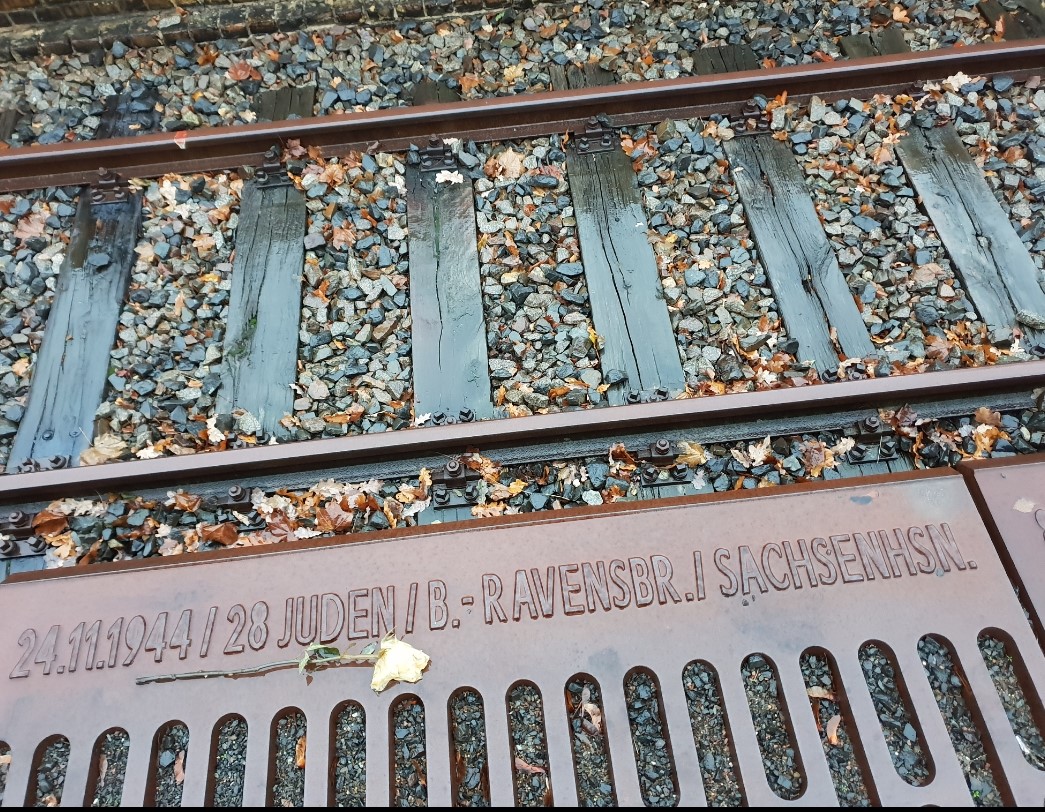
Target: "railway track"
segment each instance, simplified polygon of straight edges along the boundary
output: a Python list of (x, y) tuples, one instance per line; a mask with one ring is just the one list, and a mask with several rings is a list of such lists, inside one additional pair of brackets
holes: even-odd
[[(447, 83), (419, 82), (411, 106), (313, 118), (312, 88), (269, 92), (254, 107), (275, 122), (162, 134), (142, 95), (114, 95), (101, 115), (100, 140), (0, 150), (0, 202), (11, 252), (6, 352), (0, 574), (10, 692), (0, 703), (0, 759), (10, 750), (3, 803), (99, 798), (187, 805), (209, 802), (647, 803), (1038, 802), (1043, 790), (1041, 596), (1038, 515), (1045, 344), (1043, 39), (1026, 38), (913, 53), (895, 27), (841, 44), (849, 60), (763, 69), (747, 45), (725, 45), (696, 56), (704, 75), (621, 85), (595, 64), (551, 70), (552, 92), (467, 102)], [(433, 657), (422, 682), (374, 695), (365, 667), (290, 673), (185, 684), (169, 675), (297, 659), (310, 643), (361, 645), (395, 629)], [(72, 724), (53, 702), (57, 686), (92, 696), (92, 708)], [(1017, 29), (1033, 35), (1036, 16), (985, 8)], [(33, 572), (80, 563), (72, 575)], [(475, 649), (493, 654), (477, 674)]]

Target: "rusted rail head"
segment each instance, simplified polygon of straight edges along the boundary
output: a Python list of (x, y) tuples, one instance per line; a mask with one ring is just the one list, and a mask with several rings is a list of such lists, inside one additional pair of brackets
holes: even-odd
[(349, 150), (401, 150), (435, 135), (450, 135), (484, 141), (551, 134), (581, 128), (592, 116), (607, 115), (618, 125), (655, 122), (664, 118), (737, 112), (756, 95), (772, 97), (786, 90), (797, 101), (816, 93), (828, 98), (911, 89), (915, 83), (942, 78), (961, 72), (971, 75), (1026, 75), (1040, 70), (1045, 61), (1045, 39), (989, 43), (836, 62), (543, 93), (442, 104), (384, 109), (358, 113), (107, 140), (21, 148), (0, 153), (0, 192), (90, 182), (101, 165), (126, 177), (152, 177), (171, 172), (195, 172), (257, 164), (273, 144), (295, 139), (333, 155)]
[[(960, 475), (924, 473), (843, 486), (800, 486), (758, 495), (675, 499), (655, 506), (619, 505), (565, 512), (544, 523), (521, 517), (481, 521), (467, 529), (435, 527), (352, 545), (333, 540), (262, 554), (224, 554), (115, 566), (102, 573), (17, 577), (0, 586), (1, 737), (12, 755), (5, 805), (35, 801), (35, 765), (44, 743), (65, 736), (72, 747), (62, 802), (90, 804), (97, 773), (94, 745), (114, 727), (129, 733), (130, 751), (123, 803), (150, 803), (159, 729), (178, 719), (189, 731), (182, 804), (199, 805), (211, 799), (217, 725), (230, 714), (241, 714), (248, 728), (243, 804), (264, 804), (274, 777), (273, 720), (292, 707), (308, 720), (304, 803), (322, 807), (331, 799), (332, 713), (354, 701), (365, 711), (367, 803), (390, 804), (396, 731), (388, 709), (405, 696), (425, 706), (428, 803), (449, 806), (455, 791), (447, 702), (464, 686), (482, 695), (492, 804), (513, 805), (513, 756), (505, 696), (521, 681), (534, 686), (543, 699), (549, 780), (555, 803), (573, 805), (579, 800), (564, 687), (579, 676), (600, 689), (614, 801), (639, 806), (643, 799), (623, 685), (637, 669), (651, 675), (659, 690), (661, 723), (679, 805), (707, 801), (681, 674), (698, 659), (717, 670), (733, 756), (747, 804), (780, 802), (768, 781), (741, 674), (741, 662), (755, 652), (774, 665), (789, 734), (805, 777), (802, 802), (830, 806), (838, 802), (798, 661), (805, 651), (827, 652), (836, 669), (845, 723), (872, 800), (887, 805), (969, 804), (968, 790), (918, 654), (919, 639), (931, 634), (949, 646), (979, 724), (1000, 793), (1006, 803), (1037, 804), (1045, 794), (1045, 775), (1026, 761), (976, 643), (983, 629), (1005, 636), (1030, 696), (1045, 690), (1045, 661)], [(138, 677), (211, 669), (243, 668), (296, 657), (315, 639), (341, 648), (373, 641), (392, 627), (432, 658), (422, 682), (373, 693), (368, 668), (345, 667), (316, 673), (308, 682), (292, 668), (251, 678), (136, 684)], [(890, 655), (933, 774), (929, 784), (912, 787), (895, 771), (857, 654), (868, 640)], [(58, 697), (85, 697), (74, 714)]]
[(12, 503), (156, 486), (177, 486), (379, 461), (402, 460), (426, 454), (458, 454), (470, 447), (481, 448), (484, 452), (580, 437), (606, 437), (608, 441), (638, 426), (650, 431), (692, 426), (724, 420), (746, 421), (819, 411), (897, 406), (926, 399), (943, 399), (1031, 389), (1045, 384), (1045, 360), (1019, 363), (752, 392), (575, 411), (506, 419), (451, 424), (390, 432), (305, 441), (186, 456), (131, 461), (0, 476), (0, 502)]

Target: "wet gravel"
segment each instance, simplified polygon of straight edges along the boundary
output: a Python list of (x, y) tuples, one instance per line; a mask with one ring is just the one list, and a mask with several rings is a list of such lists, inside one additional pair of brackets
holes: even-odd
[(157, 90), (164, 128), (174, 130), (253, 121), (252, 101), (260, 90), (317, 83), (316, 112), (347, 112), (408, 104), (419, 79), (444, 77), (469, 98), (549, 89), (551, 66), (596, 62), (623, 81), (671, 78), (694, 73), (693, 55), (705, 46), (749, 43), (764, 65), (818, 62), (839, 57), (838, 36), (875, 30), (887, 24), (900, 25), (914, 50), (991, 40), (993, 33), (970, 0), (940, 6), (925, 0), (897, 4), (900, 20), (889, 6), (864, 1), (824, 4), (795, 0), (779, 4), (753, 0), (725, 3), (696, 0), (674, 4), (592, 1), (583, 4), (543, 5), (373, 26), (326, 26), (307, 31), (269, 34), (197, 45), (187, 40), (148, 49), (131, 49), (122, 44), (88, 54), (50, 55), (7, 65), (0, 80), (0, 108), (20, 103), (26, 113), (18, 123), (11, 143), (50, 143), (91, 137), (98, 128), (104, 97), (140, 84)]
[[(604, 717), (599, 687), (596, 682), (577, 676), (567, 683), (567, 709), (570, 713), (571, 742), (579, 803), (583, 806), (594, 807), (616, 806), (608, 748), (604, 733)], [(598, 712), (600, 721), (597, 725), (590, 712), (584, 708), (584, 704), (591, 704)]]
[(470, 144), (461, 152), (472, 165), (479, 246), (479, 256), (493, 404), (513, 417), (603, 401), (597, 388), (602, 382), (597, 351), (592, 344), (593, 326), (563, 148), (558, 137), (516, 143)]
[(453, 780), (456, 790), (454, 805), (469, 807), (490, 807), (490, 796), (487, 746), (484, 718), (484, 704), (480, 695), (476, 691), (464, 690), (453, 697), (450, 702), (451, 732), (453, 744), (452, 762)]
[(979, 648), (1010, 723), (1026, 760), (1039, 770), (1045, 770), (1045, 739), (1035, 720), (1035, 715), (1038, 711), (1035, 701), (1026, 695), (1013, 658), (1018, 655), (1009, 645), (995, 637), (984, 635), (979, 638)]
[(860, 649), (860, 660), (867, 687), (876, 710), (893, 764), (901, 779), (914, 786), (921, 786), (930, 780), (932, 773), (932, 765), (907, 704), (897, 685), (896, 671), (891, 657), (878, 646), (869, 643)]
[(718, 675), (713, 668), (700, 661), (695, 661), (686, 666), (683, 672), (683, 682), (694, 740), (700, 762), (704, 788), (709, 806), (735, 807), (742, 804), (743, 798), (735, 769), (728, 725), (719, 685)]
[(1045, 273), (1045, 224), (1040, 215), (1045, 196), (1045, 92), (1038, 78), (1022, 83), (1014, 83), (1006, 77), (999, 77), (990, 82), (974, 81), (958, 89), (959, 93), (946, 93), (936, 109), (937, 115), (949, 115), (973, 157), (983, 167), (985, 178), (1040, 271)]
[(521, 684), (510, 689), (508, 696), (508, 720), (512, 746), (516, 805), (524, 807), (539, 807), (551, 805), (552, 799), (551, 777), (548, 773), (548, 758), (543, 705), (539, 691), (533, 685)]
[(333, 768), (334, 790), (334, 804), (340, 807), (361, 807), (365, 805), (366, 797), (366, 739), (365, 712), (358, 703), (351, 702), (338, 714), (334, 733), (335, 761)]
[(212, 802), (215, 807), (242, 807), (246, 766), (246, 753), (248, 737), (248, 725), (241, 717), (232, 717), (219, 728), (217, 735), (217, 748), (214, 770), (214, 791)]
[(304, 802), (305, 772), (304, 754), (306, 734), (306, 722), (304, 714), (293, 712), (280, 717), (275, 725), (274, 760), (272, 767), (272, 781), (270, 796), (272, 805), (286, 807), (302, 807)]
[(222, 344), (227, 317), (239, 194), (243, 182), (233, 174), (172, 176), (149, 182), (144, 189), (143, 236), (136, 250), (138, 255), (110, 355), (111, 372), (104, 400), (96, 413), (96, 439), (110, 433), (127, 444), (122, 455), (145, 458), (207, 447), (204, 421), (214, 416), (221, 405), (216, 402), (221, 383)]
[(829, 105), (815, 97), (805, 115), (791, 119), (789, 143), (805, 173), (809, 188), (840, 267), (874, 341), (887, 360), (902, 362), (929, 357), (940, 367), (957, 363), (961, 354), (946, 334), (960, 322), (974, 335), (983, 328), (932, 223), (920, 208), (916, 194), (891, 145), (899, 132), (911, 126), (911, 113), (896, 113), (893, 101), (869, 102), (853, 99)]
[(775, 383), (793, 366), (796, 347), (790, 342), (753, 239), (722, 146), (722, 140), (717, 123), (694, 119), (663, 122), (655, 128), (639, 128), (631, 132), (626, 148), (637, 170), (637, 180), (648, 219), (648, 238), (656, 255), (665, 300), (684, 360), (683, 368), (692, 387), (703, 381), (748, 382), (747, 388)]
[(391, 714), (392, 725), (393, 771), (394, 796), (392, 805), (402, 807), (427, 806), (427, 757), (425, 739), (425, 708), (416, 698), (408, 696), (399, 699), (393, 707)]
[(104, 738), (96, 748), (96, 757), (98, 761), (98, 779), (93, 791), (92, 807), (117, 807), (121, 805), (130, 745), (129, 735), (121, 730), (104, 734)]
[(180, 759), (181, 770), (185, 768), (189, 739), (188, 728), (181, 724), (170, 724), (160, 732), (157, 738), (155, 770), (155, 784), (154, 805), (158, 807), (181, 807), (183, 788), (182, 781), (178, 780), (176, 767)]
[(63, 737), (54, 741), (46, 747), (40, 758), (36, 768), (36, 783), (33, 793), (33, 806), (38, 807), (58, 806), (61, 801), (70, 752), (70, 745), (68, 740)]
[(741, 673), (761, 752), (768, 782), (774, 793), (786, 800), (792, 800), (800, 796), (805, 788), (806, 780), (796, 755), (797, 751), (783, 699), (780, 694), (775, 668), (761, 655), (755, 654), (748, 657), (742, 665)]
[(0, 802), (2, 802), (6, 786), (7, 776), (10, 768), (11, 758), (10, 748), (4, 743), (0, 742)]
[(0, 467), (6, 466), (11, 445), (23, 415), (37, 355), (43, 336), (75, 211), (75, 189), (50, 188), (22, 195), (0, 195), (0, 346), (0, 461)]
[(403, 155), (350, 153), (338, 160), (308, 162), (296, 173), (298, 186), (305, 193), (308, 216), (296, 394), (293, 406), (296, 438), (378, 432), (410, 426), (412, 418), (412, 395), (409, 297), (408, 236)]
[[(864, 807), (872, 805), (849, 730), (850, 721), (845, 713), (836, 693), (839, 686), (833, 665), (823, 652), (803, 654), (799, 662), (807, 689), (817, 689), (818, 697), (810, 697), (812, 713), (819, 732), (839, 804), (846, 807)], [(819, 696), (821, 689), (827, 692), (828, 696)]]
[(638, 672), (625, 680), (624, 690), (641, 793), (645, 806), (674, 807), (678, 802), (677, 780), (660, 705), (659, 684), (648, 672)]
[(976, 806), (1003, 806), (1003, 802), (983, 742), (983, 734), (974, 720), (964, 694), (964, 676), (956, 669), (949, 647), (929, 635), (919, 641), (918, 650), (922, 664), (967, 783), (972, 799)]

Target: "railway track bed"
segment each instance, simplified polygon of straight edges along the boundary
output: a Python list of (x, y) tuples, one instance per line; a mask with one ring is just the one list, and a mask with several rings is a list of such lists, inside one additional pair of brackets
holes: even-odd
[[(272, 119), (228, 128), (175, 129), (171, 116), (196, 79), (116, 85), (53, 143), (28, 116), (0, 118), (15, 148), (0, 152), (0, 462), (2, 604), (14, 701), (0, 706), (0, 791), (5, 804), (65, 802), (400, 804), (955, 803), (1036, 803), (1042, 796), (1040, 568), (1038, 491), (1044, 419), (1045, 98), (1034, 10), (985, 6), (945, 49), (914, 25), (815, 34), (796, 51), (728, 24), (718, 46), (659, 61), (653, 76), (635, 77), (623, 59), (571, 64), (536, 58), (515, 84), (397, 79), (401, 87), (380, 101), (328, 97), (324, 58), (383, 60), (395, 41), (312, 37), (317, 62), (291, 86), (244, 77), (206, 124)], [(374, 694), (368, 667), (280, 669), (312, 644), (361, 647), (394, 630), (432, 657), (422, 681)], [(51, 703), (57, 684), (96, 699), (73, 725)], [(55, 67), (71, 94), (103, 66), (70, 55)], [(208, 49), (173, 46), (178, 68), (199, 76), (189, 57)], [(126, 83), (121, 60), (140, 58), (115, 48), (108, 73)], [(474, 651), (493, 654), (477, 672)]]

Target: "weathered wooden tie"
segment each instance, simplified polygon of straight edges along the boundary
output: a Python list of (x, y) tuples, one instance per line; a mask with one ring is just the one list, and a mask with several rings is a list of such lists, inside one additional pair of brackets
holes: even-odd
[[(584, 143), (594, 145), (598, 138), (579, 133), (567, 153), (567, 166), (594, 326), (603, 342), (599, 352), (604, 381), (613, 382), (607, 393), (608, 403), (615, 405), (653, 394), (662, 398), (685, 388), (685, 377), (658, 275), (655, 256), (647, 240), (648, 225), (631, 163), (620, 147), (617, 133), (607, 130), (603, 147), (585, 151)], [(580, 68), (552, 69), (553, 88), (569, 89), (613, 83), (613, 75), (590, 62)]]
[(246, 410), (259, 421), (264, 432), (277, 436), (286, 436), (287, 430), (280, 421), (292, 411), (294, 394), (291, 387), (296, 379), (306, 210), (304, 196), (289, 183), (269, 184), (256, 179), (245, 184), (241, 201), (224, 355), (223, 381), (217, 403), (220, 414), (229, 414), (238, 409)]
[(19, 113), (17, 109), (0, 109), (0, 141), (7, 141), (13, 133), (19, 117)]
[(875, 353), (865, 326), (811, 201), (800, 169), (789, 148), (768, 134), (738, 137), (724, 144), (752, 232), (789, 334), (799, 341), (799, 359), (814, 362), (820, 372), (837, 369), (839, 362), (835, 341), (845, 357), (867, 357)]
[(694, 72), (698, 75), (708, 75), (760, 69), (761, 65), (753, 50), (748, 45), (725, 45), (717, 47), (706, 47), (691, 53), (694, 61)]
[[(410, 298), (412, 330), (415, 415), (429, 415), (436, 423), (491, 418), (493, 411), (480, 275), (473, 188), (467, 176), (460, 183), (435, 181), (440, 171), (460, 172), (458, 164), (448, 147), (437, 140), (422, 152), (422, 165), (406, 167), (410, 265)], [(458, 94), (440, 82), (424, 80), (415, 87), (414, 105), (456, 100)]]
[(1045, 36), (1045, 6), (1037, 0), (1018, 0), (1017, 4), (1018, 8), (1014, 11), (1009, 11), (996, 0), (982, 0), (978, 5), (981, 12), (997, 33), (1008, 40), (1031, 39)]
[[(121, 187), (117, 177), (102, 174), (97, 187), (83, 191), (78, 202), (69, 247), (60, 274), (42, 345), (34, 367), (33, 381), (26, 409), (11, 451), (8, 468), (78, 466), (80, 454), (91, 445), (94, 432), (94, 414), (105, 393), (110, 352), (135, 256), (141, 221), (141, 196)], [(95, 138), (113, 138), (154, 131), (159, 126), (156, 91), (143, 85), (108, 97)]]
[(124, 202), (93, 204), (90, 191), (79, 197), (69, 248), (59, 276), (55, 299), (49, 315), (42, 345), (36, 361), (29, 399), (10, 454), (9, 470), (32, 461), (50, 468), (78, 464), (80, 454), (91, 444), (96, 410), (104, 394), (112, 344), (131, 271), (141, 218), (141, 204), (138, 194), (127, 194)]
[(299, 86), (288, 86), (261, 92), (254, 100), (252, 107), (258, 121), (280, 121), (292, 118), (307, 118), (313, 116), (316, 90), (315, 83)]
[(897, 26), (891, 26), (875, 30), (869, 34), (859, 34), (842, 37), (840, 41), (840, 46), (843, 53), (847, 58), (856, 59), (896, 53), (910, 50), (901, 28)]
[(1012, 328), (1019, 322), (1023, 331), (1034, 345), (1045, 341), (1045, 295), (1037, 281), (1037, 271), (1032, 259), (953, 126), (947, 125), (930, 129), (914, 128), (897, 143), (897, 152), (924, 207), (957, 269), (967, 292), (982, 320), (992, 328)]
[(446, 103), (458, 101), (462, 98), (459, 93), (440, 81), (425, 78), (414, 85), (412, 100), (414, 106), (437, 103)]
[(121, 93), (108, 96), (94, 139), (99, 140), (126, 137), (152, 132), (158, 129), (161, 118), (157, 105), (160, 101), (158, 93), (154, 88), (142, 85)]

